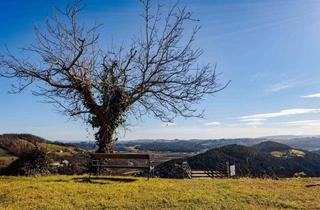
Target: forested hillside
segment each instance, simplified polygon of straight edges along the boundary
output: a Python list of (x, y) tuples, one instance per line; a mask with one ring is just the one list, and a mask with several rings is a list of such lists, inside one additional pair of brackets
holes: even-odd
[(173, 170), (177, 170), (177, 166), (181, 165), (183, 161), (187, 161), (192, 169), (211, 170), (221, 170), (221, 165), (225, 165), (226, 162), (236, 165), (237, 176), (262, 177), (292, 177), (298, 174), (308, 176), (320, 176), (320, 155), (306, 151), (293, 148), (283, 144), (268, 141), (270, 142), (265, 142), (249, 147), (238, 145), (229, 145), (209, 150), (207, 152), (183, 159), (179, 159), (168, 161), (156, 167), (156, 173), (161, 177), (171, 177), (176, 175), (176, 173), (172, 173)]

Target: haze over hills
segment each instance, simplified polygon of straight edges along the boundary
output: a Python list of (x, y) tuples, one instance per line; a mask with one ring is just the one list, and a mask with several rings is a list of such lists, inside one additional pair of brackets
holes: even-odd
[[(267, 141), (272, 141), (288, 145), (295, 148), (320, 153), (320, 136), (284, 136), (271, 136), (255, 138), (244, 138), (222, 139), (196, 139), (184, 140), (176, 139), (172, 140), (162, 139), (145, 139), (118, 141), (116, 145), (116, 151), (143, 151), (166, 152), (182, 152), (186, 153), (191, 152), (203, 152), (213, 148), (217, 148), (222, 146), (236, 144), (246, 146), (250, 146)], [(94, 141), (81, 141), (77, 142), (59, 141), (50, 141), (34, 135), (28, 134), (4, 134), (0, 136), (0, 146), (3, 150), (4, 139), (16, 140), (26, 147), (30, 147), (35, 142), (48, 146), (49, 145), (58, 145), (62, 147), (71, 148), (74, 146), (89, 150), (95, 150), (95, 145)], [(13, 146), (11, 141), (11, 147)], [(9, 151), (9, 153), (13, 153)]]
[[(289, 146), (309, 151), (315, 151), (320, 150), (320, 136), (268, 136), (270, 137), (250, 138), (221, 139), (207, 139), (203, 140), (199, 139), (182, 140), (178, 139), (171, 140), (159, 139), (142, 139), (138, 140), (118, 141), (116, 147), (118, 151), (149, 151), (172, 152), (203, 152), (209, 149), (220, 147), (222, 146), (234, 144), (246, 146), (250, 146), (266, 141), (272, 141), (289, 145)], [(72, 142), (72, 144), (85, 149), (94, 150), (95, 146), (94, 142), (89, 142), (84, 141), (80, 142)]]

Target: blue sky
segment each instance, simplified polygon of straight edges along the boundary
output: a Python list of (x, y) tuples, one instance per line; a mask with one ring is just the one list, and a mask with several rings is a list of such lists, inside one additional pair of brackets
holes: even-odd
[[(121, 134), (121, 139), (156, 138), (174, 139), (243, 137), (296, 134), (297, 135), (320, 135), (320, 1), (314, 0), (250, 1), (180, 0), (181, 5), (186, 5), (200, 21), (202, 28), (195, 43), (205, 51), (199, 63), (217, 63), (217, 71), (222, 73), (220, 79), (222, 83), (231, 80), (231, 84), (223, 91), (218, 93), (214, 96), (208, 96), (198, 107), (206, 109), (205, 119), (183, 119), (179, 118), (172, 124), (164, 124), (146, 115), (141, 121), (129, 121), (132, 125), (130, 130)], [(31, 133), (55, 140), (81, 140), (92, 139), (92, 130), (86, 128), (81, 122), (71, 121), (66, 117), (56, 112), (52, 105), (40, 103), (41, 99), (31, 95), (30, 90), (18, 95), (11, 95), (7, 93), (13, 80), (0, 79), (0, 133), (17, 132)], [(33, 33), (32, 26), (33, 22), (41, 23), (44, 17), (50, 14), (50, 6), (54, 4), (63, 7), (66, 1), (34, 1), (13, 0), (0, 2), (0, 52), (3, 52), (5, 44), (15, 52), (19, 53), (17, 48), (25, 46), (33, 41)], [(138, 32), (140, 25), (139, 13), (142, 7), (134, 0), (115, 0), (111, 1), (97, 0), (83, 0), (86, 7), (82, 17), (85, 22), (97, 21), (103, 23), (102, 38), (106, 49), (111, 42), (125, 42)]]

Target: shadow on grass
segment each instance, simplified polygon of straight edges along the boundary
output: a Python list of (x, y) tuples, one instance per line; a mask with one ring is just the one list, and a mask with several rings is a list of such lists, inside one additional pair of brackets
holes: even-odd
[(104, 182), (93, 181), (86, 178), (73, 178), (75, 179), (67, 180), (60, 179), (52, 180), (45, 180), (45, 182), (49, 182), (62, 183), (69, 183), (74, 182), (79, 183), (94, 184), (99, 184), (101, 185), (110, 184), (112, 183)]
[[(109, 177), (91, 177), (90, 179), (87, 177), (76, 177), (78, 178), (73, 178), (74, 181), (84, 183), (102, 184), (111, 184), (110, 182), (130, 183), (133, 182), (137, 181), (137, 179), (133, 178), (127, 178)], [(103, 181), (110, 181), (108, 182), (101, 182)]]
[[(92, 177), (89, 179), (88, 177), (82, 176), (84, 177), (77, 177), (65, 179), (61, 178), (40, 179), (39, 181), (44, 182), (64, 183), (68, 183), (75, 182), (80, 183), (97, 184), (106, 185), (104, 184), (121, 183), (129, 183), (137, 181), (139, 179), (134, 178), (118, 177), (100, 177), (98, 176)], [(11, 180), (12, 178), (12, 176), (0, 176), (0, 181), (4, 181)], [(18, 177), (19, 180), (30, 180), (30, 177), (26, 177), (20, 176), (22, 177)]]

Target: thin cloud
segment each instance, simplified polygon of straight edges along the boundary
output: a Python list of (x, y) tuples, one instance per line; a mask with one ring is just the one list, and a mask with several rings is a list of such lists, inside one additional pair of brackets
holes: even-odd
[(316, 113), (320, 113), (320, 109), (311, 109), (300, 108), (296, 109), (292, 109), (282, 110), (278, 112), (267, 113), (251, 115), (242, 116), (238, 119), (243, 122), (261, 123), (266, 120), (272, 118), (287, 116), (299, 115), (303, 114)]
[(210, 123), (205, 123), (205, 126), (218, 126), (222, 124), (219, 122), (208, 122)]
[(314, 93), (316, 94), (312, 94), (301, 96), (303, 98), (320, 98), (320, 93)]
[[(261, 121), (251, 121), (253, 122), (248, 122), (244, 125), (253, 126), (263, 125), (263, 122)], [(260, 119), (259, 118), (259, 120), (260, 120)]]
[(248, 116), (244, 116), (239, 118), (241, 122), (260, 122), (266, 120), (263, 118), (245, 118)]
[(286, 122), (285, 124), (291, 125), (294, 126), (320, 126), (320, 120), (302, 120), (298, 121), (294, 121)]
[(266, 91), (271, 92), (276, 92), (290, 88), (296, 85), (297, 82), (293, 80), (286, 80), (288, 81), (284, 81), (274, 84), (271, 85), (266, 88)]
[(176, 126), (176, 123), (165, 123), (161, 124), (161, 127), (169, 127)]

